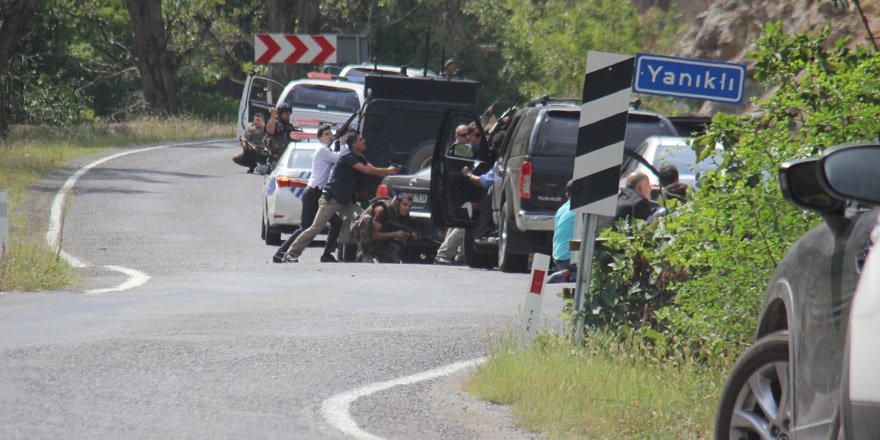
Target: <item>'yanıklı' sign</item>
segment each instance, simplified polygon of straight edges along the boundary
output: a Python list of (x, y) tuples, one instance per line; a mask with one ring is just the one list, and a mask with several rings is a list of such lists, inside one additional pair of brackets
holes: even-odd
[(738, 104), (742, 104), (744, 97), (745, 65), (693, 59), (679, 58), (641, 53), (637, 53), (635, 60), (635, 66), (632, 92)]

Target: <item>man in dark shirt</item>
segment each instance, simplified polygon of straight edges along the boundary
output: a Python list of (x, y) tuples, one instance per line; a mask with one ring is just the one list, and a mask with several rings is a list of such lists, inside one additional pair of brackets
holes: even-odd
[(351, 219), (357, 207), (355, 199), (355, 190), (360, 179), (363, 174), (378, 176), (384, 176), (396, 174), (401, 170), (397, 167), (377, 168), (368, 163), (363, 155), (366, 150), (365, 139), (358, 132), (351, 132), (346, 137), (346, 143), (349, 147), (349, 151), (341, 156), (333, 167), (328, 181), (324, 188), (324, 193), (319, 202), (319, 207), (312, 225), (300, 234), (290, 247), (283, 259), (286, 262), (298, 262), (298, 258), (304, 250), (327, 224), (332, 215)]
[(647, 175), (639, 172), (630, 174), (627, 178), (626, 185), (621, 191), (618, 197), (617, 204), (617, 208), (615, 220), (623, 218), (636, 218), (646, 220), (660, 207), (654, 202), (649, 199), (650, 195), (650, 182)]

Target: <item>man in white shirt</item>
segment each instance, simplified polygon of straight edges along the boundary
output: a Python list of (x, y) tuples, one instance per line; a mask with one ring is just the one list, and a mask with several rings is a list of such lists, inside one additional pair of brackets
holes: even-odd
[[(311, 175), (307, 183), (307, 187), (302, 196), (302, 213), (300, 226), (279, 248), (273, 258), (273, 262), (281, 263), (287, 250), (300, 234), (313, 224), (318, 208), (319, 202), (333, 166), (337, 161), (340, 155), (347, 151), (347, 146), (343, 146), (340, 152), (333, 151), (331, 147), (333, 136), (330, 125), (326, 125), (319, 128), (317, 134), (318, 140), (322, 147), (317, 150), (313, 159)], [(321, 262), (337, 262), (332, 254), (336, 247), (342, 224), (342, 220), (337, 216), (333, 216), (330, 220), (330, 225), (323, 255), (319, 258)]]

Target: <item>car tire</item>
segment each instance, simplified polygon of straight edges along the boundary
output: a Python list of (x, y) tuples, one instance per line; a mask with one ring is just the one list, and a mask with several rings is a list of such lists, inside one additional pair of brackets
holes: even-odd
[(416, 147), (408, 160), (406, 172), (409, 174), (415, 173), (424, 168), (430, 166), (432, 160), (435, 141), (431, 140), (423, 143)]
[(265, 213), (264, 215), (261, 219), (261, 233), (260, 237), (262, 241), (266, 239), (266, 228), (267, 230), (266, 224)]
[(282, 244), (281, 236), (281, 232), (276, 232), (269, 226), (267, 218), (264, 218), (263, 225), (264, 235), (263, 233), (263, 238), (266, 244), (276, 246)]
[(474, 242), (475, 242), (474, 231), (470, 229), (465, 229), (464, 242), (463, 241), (465, 263), (472, 268), (494, 268), (497, 264), (497, 254), (490, 252), (482, 252), (475, 249)]
[(501, 223), (499, 227), (498, 252), (498, 267), (504, 272), (512, 273), (523, 272), (527, 272), (528, 268), (528, 255), (512, 254), (509, 248), (511, 240), (517, 239), (517, 235), (513, 228), (510, 217), (511, 216), (508, 205), (505, 201), (502, 209), (501, 216)]
[(783, 331), (770, 334), (758, 340), (740, 357), (729, 374), (720, 397), (715, 426), (715, 439), (742, 438), (790, 438), (789, 429), (792, 422), (792, 404), (794, 397), (791, 390), (789, 360), (789, 332)]

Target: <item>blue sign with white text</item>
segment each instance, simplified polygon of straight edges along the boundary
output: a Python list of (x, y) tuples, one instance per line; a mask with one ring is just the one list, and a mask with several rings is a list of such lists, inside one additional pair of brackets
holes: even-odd
[(745, 64), (737, 64), (636, 53), (632, 92), (737, 104), (741, 104), (744, 99), (744, 85), (746, 69)]

